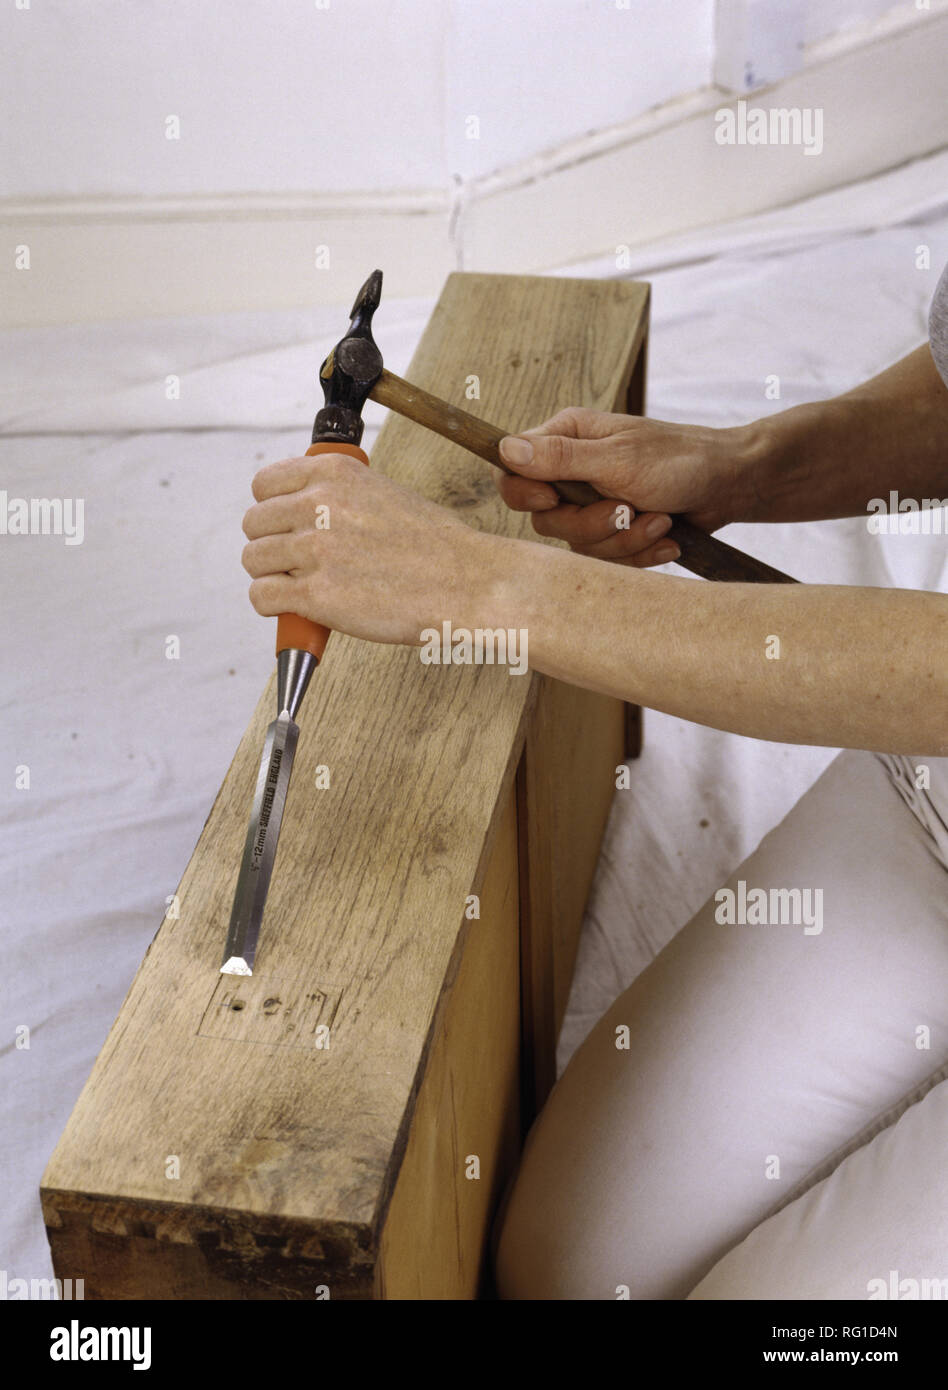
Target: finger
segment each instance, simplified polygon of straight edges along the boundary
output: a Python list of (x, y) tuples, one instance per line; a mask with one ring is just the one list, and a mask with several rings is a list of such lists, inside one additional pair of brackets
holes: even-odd
[(312, 475), (312, 458), (303, 456), (286, 459), (266, 465), (257, 472), (252, 480), (251, 487), (254, 498), (259, 502), (273, 497), (298, 491), (306, 486)]
[(565, 408), (539, 425), (520, 433), (530, 438), (538, 434), (560, 435), (576, 439), (603, 439), (629, 426), (629, 417), (613, 413), (597, 411), (591, 408), (574, 406)]
[(606, 499), (583, 507), (567, 504), (561, 505), (554, 510), (538, 513), (534, 518), (534, 528), (538, 534), (568, 541), (571, 544), (588, 544), (607, 541), (616, 537), (618, 529), (617, 505), (623, 508), (622, 518), (633, 522), (635, 514), (631, 507)]
[(554, 480), (565, 479), (591, 479), (601, 475), (604, 458), (604, 445), (602, 441), (572, 438), (566, 435), (538, 433), (531, 433), (518, 436), (508, 436), (500, 441), (499, 453), (506, 465), (525, 477)]
[(673, 562), (679, 559), (681, 555), (681, 548), (677, 543), (669, 540), (664, 540), (633, 557), (630, 562), (636, 567), (643, 568)]
[(671, 518), (663, 514), (645, 513), (635, 519), (628, 528), (616, 529), (608, 536), (582, 544), (582, 552), (596, 558), (611, 560), (628, 559), (654, 550), (671, 527)]
[(513, 475), (498, 474), (496, 480), (497, 486), (506, 505), (513, 510), (527, 512), (555, 508), (560, 500), (554, 489), (545, 483), (536, 482)]
[(681, 551), (677, 543), (667, 539), (663, 539), (635, 550), (631, 542), (625, 541), (606, 542), (588, 547), (575, 547), (577, 552), (593, 558), (620, 563), (640, 568), (646, 568), (656, 564), (663, 564), (679, 559)]
[(297, 528), (301, 503), (296, 493), (275, 496), (257, 503), (248, 510), (243, 519), (242, 527), (249, 541), (269, 535), (274, 535), (292, 531)]
[(298, 605), (304, 601), (305, 589), (300, 579), (285, 575), (269, 575), (253, 580), (249, 587), (250, 600), (256, 612), (262, 616), (273, 617), (278, 616), (282, 613), (295, 613)]
[(268, 535), (259, 539), (251, 540), (244, 548), (241, 559), (244, 569), (255, 579), (270, 575), (278, 575), (294, 571), (300, 563), (300, 536), (294, 532), (275, 535)]

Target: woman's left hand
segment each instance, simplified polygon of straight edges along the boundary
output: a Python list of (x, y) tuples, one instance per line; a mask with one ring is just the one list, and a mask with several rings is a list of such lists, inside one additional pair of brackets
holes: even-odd
[(419, 645), (421, 631), (447, 620), (463, 624), (472, 612), (475, 591), (489, 579), (497, 537), (473, 531), (441, 506), (374, 472), (347, 454), (326, 453), (287, 459), (261, 468), (251, 486), (257, 503), (244, 516), (243, 529), (248, 539), (241, 561), (252, 578), (249, 597), (257, 612), (265, 616), (294, 613), (356, 637), (379, 642)]

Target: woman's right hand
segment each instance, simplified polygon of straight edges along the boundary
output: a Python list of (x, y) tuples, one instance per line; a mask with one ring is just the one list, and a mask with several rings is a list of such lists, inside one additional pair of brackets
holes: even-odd
[[(641, 567), (674, 560), (681, 551), (673, 542), (661, 539), (671, 526), (671, 513), (684, 515), (691, 522), (709, 532), (741, 517), (743, 478), (751, 447), (749, 427), (717, 428), (667, 423), (646, 418), (570, 407), (535, 428), (501, 441), (500, 456), (516, 475), (498, 475), (498, 487), (509, 508), (532, 513), (533, 527), (540, 535), (563, 539), (579, 554)], [(550, 484), (555, 480), (586, 480), (604, 494), (604, 500), (582, 507), (563, 502)], [(616, 500), (631, 509), (628, 526), (617, 526)], [(533, 456), (528, 460), (527, 441)]]

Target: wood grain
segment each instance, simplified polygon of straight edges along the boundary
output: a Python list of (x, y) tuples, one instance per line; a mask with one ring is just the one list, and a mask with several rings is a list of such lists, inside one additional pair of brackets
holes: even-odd
[[(403, 1232), (411, 1225), (393, 1197), (415, 1134), (438, 1129), (418, 1106), (433, 1104), (440, 1124), (451, 1126), (443, 1101), (423, 1098), (429, 1072), (442, 1096), (445, 1036), (469, 1037), (470, 1000), (451, 996), (458, 980), (483, 978), (476, 962), (465, 975), (466, 944), (479, 940), (464, 915), (468, 894), (491, 895), (509, 874), (509, 806), (521, 752), (540, 693), (540, 679), (489, 666), (423, 666), (417, 651), (367, 644), (334, 633), (300, 716), (301, 734), (254, 979), (234, 1026), (217, 975), (264, 732), (275, 707), (272, 677), (241, 743), (178, 889), (180, 917), (162, 922), (43, 1177), (43, 1204), (59, 1276), (85, 1278), (90, 1297), (313, 1298), (316, 1286), (345, 1299), (422, 1286), (423, 1272), (401, 1269), (381, 1233), (389, 1207)], [(413, 380), (460, 402), (471, 374), (478, 376), (484, 410), (520, 429), (573, 402), (611, 410), (624, 398), (646, 326), (648, 287), (629, 283), (459, 274), (450, 276), (410, 368)], [(505, 509), (482, 465), (461, 449), (394, 416), (384, 424), (372, 465), (457, 511), (474, 527), (530, 536), (528, 520)], [(299, 1017), (330, 1023), (329, 1046), (315, 1046), (320, 1030), (289, 1026)], [(331, 786), (316, 789), (319, 766), (330, 768)], [(480, 1255), (467, 1252), (463, 1286)], [(507, 1030), (510, 1004), (505, 992), (500, 1009)], [(464, 1238), (481, 1249), (485, 1229)], [(568, 801), (575, 791), (561, 782), (558, 795)], [(379, 1242), (389, 1251), (378, 1272)]]

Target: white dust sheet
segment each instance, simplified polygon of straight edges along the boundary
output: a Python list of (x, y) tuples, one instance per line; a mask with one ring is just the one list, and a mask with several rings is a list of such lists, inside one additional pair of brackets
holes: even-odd
[[(85, 543), (70, 547), (57, 537), (0, 537), (2, 612), (0, 794), (3, 932), (0, 1121), (0, 1266), (12, 1277), (45, 1277), (50, 1267), (36, 1190), (44, 1167), (174, 890), (272, 664), (273, 629), (250, 609), (240, 555), (250, 477), (260, 462), (300, 452), (314, 408), (314, 370), (338, 334), (343, 307), (158, 320), (6, 332), (0, 416), (0, 486), (12, 496), (84, 497)], [(654, 283), (648, 410), (655, 417), (725, 425), (852, 387), (924, 341), (930, 297), (948, 253), (948, 151), (877, 178), (759, 218), (695, 234), (636, 255), (628, 273)], [(834, 751), (768, 744), (702, 729), (649, 711), (630, 791), (617, 793), (586, 918), (575, 981), (560, 1045), (561, 1067), (597, 1018), (817, 776)], [(873, 538), (857, 519), (793, 527), (732, 527), (723, 536), (805, 581), (946, 588), (944, 538)], [(384, 300), (384, 346), (389, 366), (403, 372), (434, 303), (388, 299)], [(783, 401), (765, 402), (763, 377), (779, 374)], [(163, 382), (171, 372), (181, 377), (181, 400), (168, 403)], [(563, 273), (614, 275), (614, 263), (593, 263)], [(931, 246), (931, 271), (915, 269), (918, 245)], [(30, 790), (15, 789), (15, 768), (29, 766)], [(368, 407), (369, 447), (384, 412)], [(164, 656), (170, 634), (180, 638), (180, 660)], [(13, 1045), (20, 1025), (30, 1027), (29, 1050)]]

